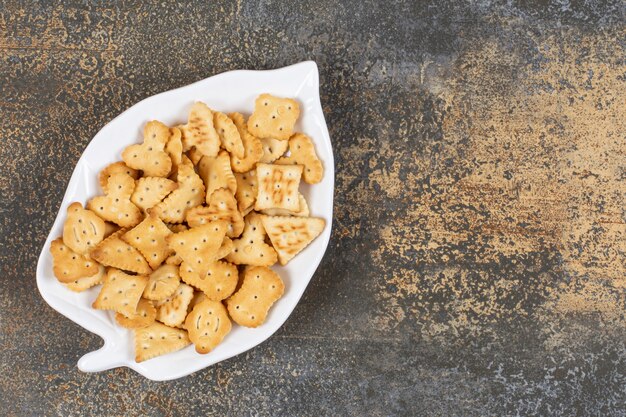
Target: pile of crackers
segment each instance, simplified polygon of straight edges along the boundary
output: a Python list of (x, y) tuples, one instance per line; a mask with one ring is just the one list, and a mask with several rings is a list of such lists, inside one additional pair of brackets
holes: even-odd
[(323, 179), (323, 168), (310, 137), (293, 131), (301, 110), (296, 100), (263, 94), (256, 99), (254, 112), (246, 121), (240, 113), (225, 114), (211, 109), (201, 101), (192, 105), (187, 124), (170, 127), (156, 120), (145, 124), (143, 143), (129, 146), (122, 152), (122, 161), (110, 164), (98, 174), (103, 194), (88, 201), (85, 208), (77, 201), (68, 206), (62, 237), (51, 242), (54, 275), (71, 291), (81, 291), (102, 284), (93, 308), (114, 311), (116, 323), (134, 331), (136, 361), (141, 362), (182, 348), (193, 343), (197, 352), (208, 353), (220, 343), (231, 330), (232, 322), (247, 327), (257, 327), (264, 322), (271, 307), (284, 293), (283, 280), (269, 267), (278, 262), (284, 266), (321, 233), (325, 225), (324, 219), (311, 217), (307, 202), (299, 190), (300, 181), (315, 185)]

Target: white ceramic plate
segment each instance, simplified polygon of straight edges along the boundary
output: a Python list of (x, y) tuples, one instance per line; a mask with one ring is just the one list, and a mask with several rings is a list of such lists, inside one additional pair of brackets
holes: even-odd
[[(125, 365), (152, 380), (169, 380), (179, 378), (253, 348), (271, 336), (287, 319), (297, 304), (321, 260), (328, 244), (331, 233), (334, 179), (334, 164), (331, 143), (319, 97), (319, 76), (316, 62), (308, 61), (280, 69), (267, 71), (233, 71), (217, 75), (187, 86), (148, 98), (131, 107), (100, 130), (87, 147), (75, 168), (56, 219), (42, 250), (37, 267), (37, 285), (42, 296), (49, 305), (74, 322), (105, 339), (102, 349), (85, 354), (78, 362), (79, 369), (86, 372), (96, 372)], [(180, 351), (135, 364), (132, 332), (115, 324), (113, 313), (92, 309), (91, 304), (99, 292), (100, 286), (81, 293), (75, 293), (67, 289), (56, 280), (52, 271), (52, 259), (49, 252), (50, 242), (61, 235), (68, 205), (75, 200), (84, 203), (92, 197), (101, 193), (97, 180), (97, 173), (108, 164), (121, 159), (121, 152), (127, 145), (142, 141), (141, 133), (145, 122), (156, 119), (170, 125), (184, 123), (191, 105), (197, 100), (223, 112), (241, 112), (247, 116), (252, 113), (255, 97), (262, 93), (295, 98), (301, 103), (301, 115), (295, 130), (304, 132), (313, 138), (318, 154), (324, 165), (325, 174), (321, 183), (312, 186), (302, 183), (301, 190), (309, 204), (312, 216), (321, 217), (327, 221), (322, 235), (284, 267), (272, 267), (285, 281), (285, 294), (272, 308), (265, 323), (256, 329), (249, 329), (236, 325), (219, 346), (209, 354), (200, 355), (190, 346)]]

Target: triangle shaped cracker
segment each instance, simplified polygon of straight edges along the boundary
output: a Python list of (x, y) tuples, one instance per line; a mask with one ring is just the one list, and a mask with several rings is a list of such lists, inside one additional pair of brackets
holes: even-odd
[(202, 179), (197, 175), (191, 162), (187, 157), (183, 157), (183, 161), (179, 167), (178, 178), (178, 188), (172, 192), (161, 202), (152, 209), (162, 220), (171, 223), (180, 223), (184, 221), (187, 210), (203, 203), (205, 198), (204, 194), (205, 188)]
[(269, 138), (260, 139), (262, 145), (263, 151), (263, 155), (259, 161), (259, 162), (264, 163), (271, 163), (279, 158), (284, 155), (288, 148), (288, 141)]
[(240, 235), (243, 230), (244, 224), (243, 217), (237, 207), (237, 203), (231, 192), (227, 189), (221, 188), (212, 193), (208, 208), (203, 206), (194, 208), (188, 212), (186, 219), (189, 226), (194, 227), (211, 222), (209, 221), (225, 220), (229, 222), (227, 234), (230, 237), (236, 237)]
[(108, 180), (110, 176), (116, 173), (124, 173), (130, 176), (134, 179), (139, 178), (139, 171), (131, 168), (126, 165), (123, 161), (119, 161), (111, 164), (101, 170), (98, 177), (101, 188), (105, 194), (108, 193), (108, 187), (107, 189)]
[(229, 154), (225, 151), (221, 151), (217, 157), (203, 157), (198, 164), (198, 173), (202, 179), (206, 187), (206, 198), (207, 204), (210, 199), (210, 197), (214, 191), (220, 188), (228, 188), (234, 194), (237, 186), (237, 182), (231, 168)]
[(215, 128), (220, 138), (222, 146), (231, 154), (239, 158), (244, 158), (244, 146), (239, 131), (231, 119), (226, 114), (216, 111), (214, 114), (214, 122)]
[(112, 310), (129, 317), (136, 311), (137, 306), (148, 280), (147, 276), (139, 275), (130, 275), (111, 267), (107, 272), (104, 283), (98, 296), (92, 305), (93, 309)]
[(69, 290), (76, 292), (81, 292), (86, 290), (92, 287), (103, 283), (106, 272), (106, 268), (102, 265), (98, 265), (98, 272), (91, 276), (87, 277), (79, 278), (73, 281), (64, 284)]
[(257, 164), (257, 171), (258, 191), (254, 209), (258, 211), (271, 208), (279, 208), (291, 211), (299, 211), (300, 207), (299, 204), (298, 189), (303, 167), (299, 165), (281, 165)]
[(104, 265), (141, 274), (146, 274), (151, 272), (149, 265), (141, 253), (135, 248), (122, 240), (120, 236), (125, 233), (129, 229), (121, 229), (104, 240), (93, 249), (90, 254), (92, 258)]
[(183, 262), (180, 267), (180, 271), (181, 279), (188, 284), (202, 291), (209, 299), (219, 301), (227, 298), (235, 291), (238, 281), (238, 271), (236, 266), (230, 263), (221, 261), (215, 261), (209, 267), (206, 274), (202, 276), (195, 272), (189, 264)]
[(172, 234), (171, 230), (167, 227), (155, 213), (150, 213), (141, 223), (121, 236), (121, 239), (139, 250), (152, 269), (156, 268), (167, 258), (171, 255), (172, 251), (169, 247), (166, 241), (166, 237)]
[(86, 254), (94, 247), (104, 239), (105, 227), (105, 222), (100, 217), (90, 210), (83, 209), (82, 203), (74, 202), (67, 208), (67, 217), (63, 229), (63, 241), (70, 249), (77, 253)]
[(275, 161), (275, 164), (285, 164), (283, 165), (295, 164), (304, 166), (302, 177), (305, 182), (311, 184), (319, 183), (322, 179), (324, 170), (321, 162), (317, 155), (312, 141), (310, 137), (302, 133), (297, 133), (289, 139), (289, 144), (290, 156), (284, 156)]
[(188, 330), (189, 339), (194, 343), (197, 352), (203, 354), (208, 353), (218, 345), (231, 330), (232, 325), (225, 307), (221, 303), (216, 301), (204, 300), (195, 306), (188, 316), (185, 322), (185, 326)]
[(98, 264), (86, 256), (76, 253), (63, 243), (63, 238), (59, 238), (51, 242), (50, 251), (53, 258), (53, 272), (55, 276), (60, 282), (65, 283), (72, 282), (80, 278), (90, 277), (98, 272)]
[(191, 343), (185, 330), (173, 328), (157, 322), (146, 327), (135, 330), (135, 362), (142, 362), (158, 356), (177, 351), (185, 347)]
[(214, 221), (198, 227), (194, 227), (188, 230), (168, 236), (167, 241), (170, 247), (186, 262), (197, 272), (202, 275), (206, 274), (210, 265), (215, 259), (215, 257), (223, 241), (228, 225), (226, 221)]
[(182, 160), (183, 147), (182, 142), (182, 133), (180, 129), (176, 127), (171, 129), (171, 135), (165, 147), (165, 152), (169, 155), (172, 165), (170, 172), (169, 177), (175, 179), (177, 175), (178, 170), (178, 166), (181, 164)]
[(237, 201), (239, 210), (243, 212), (248, 209), (254, 206), (254, 204), (258, 190), (256, 175), (256, 170), (252, 170), (245, 173), (236, 173), (235, 177), (237, 181), (237, 189), (235, 195)]
[(234, 322), (246, 327), (257, 327), (265, 321), (270, 308), (284, 293), (284, 284), (278, 274), (266, 267), (252, 267), (245, 270), (241, 286), (236, 293), (231, 296), (226, 302), (228, 311)]
[(261, 213), (266, 215), (273, 216), (286, 216), (309, 217), (310, 215), (309, 208), (305, 198), (300, 192), (299, 194), (300, 209), (298, 211), (294, 212), (288, 210), (276, 208), (262, 210)]
[(124, 149), (122, 153), (122, 158), (127, 166), (138, 170), (142, 170), (144, 176), (159, 177), (166, 177), (170, 172), (172, 166), (172, 162), (165, 148), (171, 136), (171, 132), (169, 127), (158, 121), (150, 121), (145, 125), (143, 134), (144, 138), (143, 143), (131, 145)]
[(269, 137), (282, 140), (287, 140), (292, 135), (294, 127), (300, 113), (299, 105), (297, 101), (293, 99), (276, 97), (269, 94), (261, 94), (256, 98), (254, 111), (248, 121), (248, 130), (254, 135), (260, 138), (267, 138)]
[(230, 254), (225, 258), (230, 262), (241, 265), (271, 266), (277, 262), (277, 254), (273, 247), (265, 243), (265, 239), (266, 233), (261, 220), (261, 216), (253, 212), (245, 217), (245, 227), (241, 238), (233, 241), (233, 248)]
[(108, 191), (106, 195), (95, 197), (88, 201), (87, 208), (92, 211), (105, 220), (115, 223), (122, 227), (131, 227), (139, 223), (143, 216), (141, 210), (129, 200), (135, 188), (135, 180), (129, 175), (122, 173), (117, 173), (110, 176), (108, 182)]
[(188, 306), (192, 299), (194, 294), (194, 290), (191, 286), (181, 283), (172, 295), (157, 303), (157, 308), (156, 319), (169, 326), (177, 326), (184, 322), (187, 312)]
[(177, 183), (166, 178), (158, 177), (143, 177), (136, 181), (134, 190), (131, 196), (131, 200), (136, 206), (145, 211), (153, 207), (164, 199), (169, 194), (179, 187)]
[(214, 127), (213, 113), (207, 105), (201, 102), (196, 102), (191, 108), (187, 124), (180, 127), (182, 137), (183, 149), (188, 150), (194, 147), (202, 154), (208, 156), (217, 156), (220, 146), (220, 138)]
[(135, 312), (128, 317), (120, 313), (116, 313), (115, 318), (117, 323), (124, 328), (134, 329), (146, 327), (154, 322), (156, 317), (157, 311), (152, 302), (143, 298), (141, 298), (138, 303)]
[(233, 171), (241, 173), (246, 172), (254, 168), (256, 164), (263, 156), (263, 147), (260, 140), (248, 132), (246, 123), (242, 114), (238, 113), (232, 113), (228, 115), (233, 121), (240, 135), (243, 144), (244, 152), (244, 156), (240, 158), (233, 154), (230, 155), (231, 166)]
[(297, 254), (307, 246), (323, 231), (325, 224), (325, 220), (320, 218), (305, 217), (287, 217), (275, 216), (277, 217), (262, 216), (262, 222), (265, 229), (277, 254), (281, 265), (285, 265)]
[(174, 294), (180, 283), (179, 269), (178, 266), (172, 265), (163, 265), (149, 275), (149, 279), (143, 293), (143, 297), (150, 300), (159, 301), (169, 297)]

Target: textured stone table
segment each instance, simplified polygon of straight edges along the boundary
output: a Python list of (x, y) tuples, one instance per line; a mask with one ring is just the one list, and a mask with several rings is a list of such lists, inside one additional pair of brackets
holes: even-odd
[[(49, 6), (44, 3), (0, 2), (0, 414), (21, 416), (156, 415), (342, 415), (487, 416), (491, 415), (626, 416), (625, 222), (626, 164), (626, 14), (623, 1), (561, 3), (477, 1), (465, 6), (453, 1), (392, 3), (351, 1), (334, 6), (324, 1), (288, 4), (268, 1), (206, 5), (118, 2)], [(186, 378), (166, 383), (151, 382), (126, 369), (84, 375), (75, 368), (79, 356), (100, 346), (101, 340), (48, 308), (35, 289), (35, 264), (74, 166), (88, 142), (105, 123), (142, 98), (228, 70), (275, 68), (310, 58), (320, 66), (323, 104), (334, 145), (337, 177), (333, 236), (325, 258), (293, 315), (276, 335), (255, 349)]]

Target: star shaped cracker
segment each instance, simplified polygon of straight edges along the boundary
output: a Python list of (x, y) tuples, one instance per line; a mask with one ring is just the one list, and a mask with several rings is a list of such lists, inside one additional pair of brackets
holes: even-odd
[(191, 162), (186, 156), (184, 156), (178, 172), (178, 188), (172, 192), (161, 202), (154, 206), (152, 210), (164, 221), (172, 223), (180, 223), (184, 221), (187, 210), (203, 203), (205, 196), (205, 187), (201, 178), (197, 175)]
[(122, 153), (122, 158), (128, 167), (143, 171), (144, 176), (165, 177), (169, 175), (172, 165), (171, 159), (165, 149), (171, 135), (170, 128), (158, 121), (149, 121), (144, 128), (144, 140), (142, 144), (136, 144), (128, 146)]
[(303, 167), (299, 165), (280, 165), (258, 164), (256, 172), (257, 176), (258, 191), (254, 209), (258, 211), (273, 208), (280, 208), (295, 212), (300, 210), (298, 190)]
[(235, 291), (238, 281), (238, 271), (236, 266), (230, 263), (221, 261), (215, 261), (209, 265), (206, 274), (202, 276), (193, 269), (190, 264), (183, 262), (180, 267), (180, 275), (182, 280), (188, 284), (202, 291), (209, 299), (219, 301), (227, 298)]
[(131, 227), (139, 223), (143, 216), (141, 210), (129, 200), (135, 188), (135, 182), (132, 177), (124, 173), (117, 173), (110, 176), (108, 182), (108, 190), (106, 195), (92, 198), (87, 204), (87, 208), (92, 211), (105, 220), (115, 223), (122, 227)]
[(319, 183), (322, 179), (324, 170), (321, 162), (316, 153), (312, 140), (306, 135), (302, 133), (297, 133), (289, 139), (289, 146), (290, 156), (284, 156), (275, 161), (274, 164), (285, 165), (295, 164), (304, 166), (302, 177), (305, 182), (311, 184)]
[(193, 147), (202, 154), (208, 156), (217, 156), (220, 146), (220, 138), (214, 127), (214, 118), (213, 113), (207, 105), (201, 102), (196, 102), (191, 108), (187, 124), (179, 127), (182, 134), (183, 149), (188, 150)]
[(213, 221), (222, 220), (226, 220), (229, 224), (227, 234), (230, 237), (236, 237), (240, 235), (243, 230), (244, 224), (243, 218), (237, 207), (237, 203), (231, 192), (226, 189), (222, 188), (215, 191), (212, 195), (208, 207), (200, 206), (188, 211), (186, 219), (189, 226), (194, 227)]
[(147, 276), (139, 275), (130, 275), (114, 268), (110, 268), (107, 273), (103, 286), (98, 296), (92, 305), (94, 309), (109, 310), (113, 310), (126, 316), (131, 317), (136, 312), (137, 306), (148, 280)]
[(243, 115), (239, 113), (231, 113), (229, 116), (235, 124), (241, 138), (244, 150), (244, 154), (243, 157), (238, 157), (234, 154), (230, 154), (230, 160), (233, 171), (241, 173), (246, 172), (254, 168), (256, 164), (263, 156), (263, 147), (261, 141), (250, 133), (247, 128)]
[(325, 225), (325, 220), (320, 218), (304, 217), (286, 217), (276, 216), (272, 217), (266, 216), (262, 216), (262, 223), (278, 256), (281, 265), (285, 265), (297, 254), (312, 242), (322, 231)]
[(292, 99), (275, 97), (269, 94), (261, 94), (255, 101), (255, 107), (254, 112), (248, 120), (248, 130), (257, 137), (262, 138), (272, 138), (282, 140), (287, 140), (292, 135), (294, 127), (300, 113), (299, 105), (297, 101)]
[(185, 330), (173, 328), (157, 322), (150, 324), (152, 325), (135, 330), (135, 362), (142, 362), (158, 356), (177, 351), (185, 347), (191, 343)]
[(82, 254), (86, 254), (94, 247), (104, 239), (105, 227), (105, 222), (100, 217), (90, 210), (83, 209), (82, 203), (74, 202), (67, 208), (67, 217), (63, 229), (63, 241), (72, 251)]
[(232, 326), (225, 307), (220, 302), (208, 300), (204, 300), (196, 305), (188, 316), (185, 322), (185, 328), (187, 328), (189, 337), (194, 344), (195, 348), (198, 353), (205, 354), (214, 349), (224, 338), (230, 331)]
[(203, 157), (198, 164), (198, 173), (202, 179), (206, 187), (206, 201), (209, 202), (210, 198), (214, 191), (220, 188), (228, 188), (233, 193), (235, 193), (237, 186), (237, 182), (231, 168), (230, 159), (229, 154), (225, 151), (221, 151), (217, 157)]
[(169, 248), (165, 238), (173, 233), (170, 230), (161, 220), (156, 213), (150, 213), (141, 223), (121, 236), (120, 238), (140, 251), (152, 269), (156, 268), (167, 258), (174, 252)]
[(233, 247), (231, 252), (226, 258), (226, 260), (235, 264), (242, 265), (270, 266), (277, 262), (277, 255), (273, 247), (265, 243), (265, 239), (266, 233), (261, 220), (261, 216), (253, 212), (247, 215), (245, 219), (245, 227), (241, 238), (233, 241)]
[(244, 158), (244, 148), (239, 131), (232, 120), (225, 114), (220, 112), (214, 112), (214, 124), (220, 138), (223, 147), (231, 154), (239, 158)]

